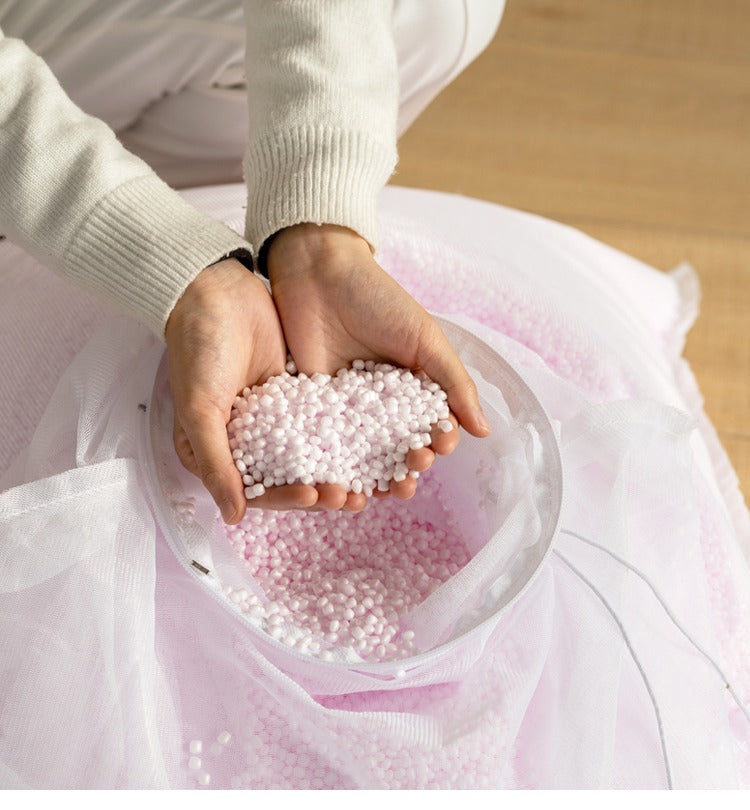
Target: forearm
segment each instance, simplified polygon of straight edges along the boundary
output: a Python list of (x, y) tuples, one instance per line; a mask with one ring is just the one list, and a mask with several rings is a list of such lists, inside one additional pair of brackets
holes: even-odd
[(238, 235), (189, 206), (142, 161), (123, 148), (105, 123), (82, 112), (66, 95), (47, 66), (20, 41), (3, 37), (0, 31), (0, 232), (75, 282), (96, 293), (151, 327), (160, 337), (173, 306), (199, 271), (235, 249), (251, 247)]
[(377, 239), (375, 198), (395, 167), (398, 82), (396, 57), (391, 28), (391, 2), (371, 1), (353, 4), (345, 0), (318, 2), (245, 0), (247, 36), (246, 62), (250, 112), (249, 141), (244, 163), (248, 192), (246, 235), (257, 246), (281, 228), (303, 222), (331, 223), (353, 229), (374, 246)]

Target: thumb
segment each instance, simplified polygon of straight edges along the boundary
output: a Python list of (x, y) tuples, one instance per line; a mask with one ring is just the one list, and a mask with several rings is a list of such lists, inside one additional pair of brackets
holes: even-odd
[(433, 319), (432, 324), (433, 331), (429, 339), (421, 343), (418, 358), (419, 367), (446, 392), (449, 406), (463, 428), (476, 437), (485, 437), (492, 432), (480, 404), (477, 388), (458, 356), (451, 346), (437, 323)]
[(216, 408), (183, 414), (180, 421), (192, 449), (199, 476), (220, 510), (225, 523), (236, 523), (241, 520), (246, 508), (246, 501), (240, 475), (235, 466), (229, 446), (224, 416)]

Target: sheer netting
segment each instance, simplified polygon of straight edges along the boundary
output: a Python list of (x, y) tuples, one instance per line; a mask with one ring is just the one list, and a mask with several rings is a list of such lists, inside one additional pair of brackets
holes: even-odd
[[(0, 493), (0, 785), (4, 787), (334, 788), (749, 787), (750, 778), (750, 592), (748, 516), (729, 463), (702, 411), (695, 382), (679, 353), (697, 307), (697, 286), (689, 267), (663, 275), (570, 229), (526, 214), (447, 195), (388, 188), (382, 199), (382, 266), (434, 313), (476, 380), (494, 432), (486, 441), (463, 435), (455, 455), (438, 460), (403, 515), (459, 536), (471, 560), (400, 618), (414, 638), (414, 655), (376, 663), (330, 642), (330, 661), (275, 639), (255, 609), (268, 599), (198, 481), (180, 467), (171, 444), (171, 408), (163, 345), (142, 327), (117, 316), (51, 276), (17, 248), (0, 242), (2, 321), (13, 325), (6, 341)], [(242, 187), (231, 186), (187, 192), (190, 201), (235, 226), (242, 222)], [(273, 537), (272, 517), (256, 511), (248, 531)], [(345, 537), (355, 515), (331, 516), (331, 526)], [(306, 515), (292, 512), (273, 520), (294, 520), (304, 544)], [(374, 520), (385, 501), (370, 504), (358, 520)]]

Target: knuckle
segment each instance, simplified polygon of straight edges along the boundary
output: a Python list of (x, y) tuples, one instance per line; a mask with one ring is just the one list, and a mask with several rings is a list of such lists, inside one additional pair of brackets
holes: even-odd
[(478, 395), (478, 390), (474, 381), (463, 366), (461, 365), (458, 373), (452, 384), (446, 391), (449, 395), (464, 394), (473, 398)]
[(190, 448), (182, 446), (176, 446), (176, 453), (180, 462), (185, 469), (194, 475), (198, 474), (197, 466), (194, 457)]
[(182, 450), (191, 446), (184, 430), (181, 425), (175, 424), (173, 432), (173, 443), (178, 453)]
[(201, 469), (201, 479), (205, 487), (212, 493), (217, 493), (223, 488), (223, 476), (217, 469), (211, 467)]
[(191, 459), (188, 452), (182, 446), (175, 444), (175, 448), (177, 456), (183, 467), (190, 471), (191, 471)]
[(420, 332), (420, 340), (427, 351), (431, 353), (439, 351), (445, 338), (439, 325), (435, 319), (428, 315), (422, 322)]
[(464, 368), (465, 379), (465, 383), (464, 383), (466, 391), (469, 394), (474, 398), (478, 398), (478, 390), (477, 386), (475, 382)]

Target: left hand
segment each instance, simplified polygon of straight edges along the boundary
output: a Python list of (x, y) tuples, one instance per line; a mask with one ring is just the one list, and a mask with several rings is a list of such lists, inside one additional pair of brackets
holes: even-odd
[[(229, 446), (226, 429), (235, 397), (244, 387), (264, 383), (269, 376), (281, 373), (284, 367), (286, 352), (281, 326), (272, 300), (263, 283), (236, 260), (227, 259), (205, 269), (190, 283), (170, 315), (165, 334), (168, 349), (170, 382), (174, 401), (174, 445), (182, 464), (201, 479), (219, 507), (226, 523), (235, 524), (242, 519), (247, 505), (242, 478), (235, 465)], [(316, 502), (318, 495), (314, 487), (296, 484), (271, 489), (250, 503), (254, 507), (281, 509), (307, 508)]]
[[(490, 431), (479, 402), (476, 386), (433, 317), (375, 262), (367, 242), (352, 230), (332, 225), (319, 226), (305, 223), (287, 228), (277, 234), (270, 246), (267, 259), (270, 282), (287, 344), (299, 371), (310, 374), (316, 371), (330, 374), (358, 359), (370, 359), (416, 370), (422, 370), (446, 391), (455, 429), (447, 433), (434, 428), (431, 447), (409, 452), (406, 462), (410, 469), (424, 471), (430, 467), (437, 454), (449, 454), (458, 444), (458, 424), (477, 437), (485, 437)], [(359, 510), (365, 506), (365, 495), (348, 494), (340, 487), (330, 485), (326, 491), (319, 491), (318, 508)], [(390, 493), (400, 498), (410, 498), (416, 490), (416, 479), (408, 477), (405, 481), (391, 484)]]

